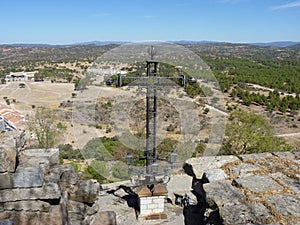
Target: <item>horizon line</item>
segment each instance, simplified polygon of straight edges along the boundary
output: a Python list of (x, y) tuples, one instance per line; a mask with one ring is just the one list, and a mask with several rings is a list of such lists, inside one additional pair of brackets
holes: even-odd
[(300, 39), (299, 41), (284, 40), (266, 41), (236, 41), (238, 42), (232, 41), (224, 41), (204, 40), (196, 40), (183, 39), (179, 40), (166, 40), (168, 41), (162, 40), (143, 40), (139, 41), (119, 40), (104, 40), (84, 41), (80, 42), (80, 41), (69, 43), (60, 43), (40, 42), (18, 42), (4, 43), (0, 43), (0, 45), (41, 45), (58, 46), (62, 46), (83, 45), (90, 45), (97, 42), (102, 43), (108, 42), (109, 43), (129, 43), (150, 42), (159, 42), (163, 43), (163, 42), (167, 43), (176, 42), (201, 42), (216, 43), (220, 43), (241, 44), (260, 44), (281, 43), (290, 43), (288, 42), (297, 43), (295, 44), (300, 43)]

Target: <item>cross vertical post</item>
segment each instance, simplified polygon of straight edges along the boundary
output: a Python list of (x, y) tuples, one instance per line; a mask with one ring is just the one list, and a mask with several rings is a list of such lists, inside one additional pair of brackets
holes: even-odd
[(156, 136), (157, 130), (156, 126), (157, 124), (157, 95), (158, 87), (163, 86), (173, 86), (178, 85), (170, 80), (180, 80), (180, 85), (185, 86), (185, 75), (174, 76), (168, 77), (158, 76), (158, 68), (159, 62), (152, 59), (155, 53), (152, 48), (151, 52), (151, 60), (146, 61), (147, 65), (147, 76), (141, 76), (143, 77), (135, 76), (136, 77), (122, 75), (118, 75), (117, 83), (117, 87), (125, 86), (124, 79), (133, 79), (136, 81), (127, 85), (130, 86), (135, 86), (144, 87), (147, 89), (146, 98), (146, 141), (144, 153), (144, 160), (146, 160), (146, 170), (145, 179), (146, 183), (155, 183), (155, 173), (152, 169), (158, 159), (157, 156), (157, 134)]
[[(147, 85), (146, 107), (147, 111), (146, 116), (146, 152), (145, 150), (146, 156), (146, 173), (148, 174), (151, 172), (150, 169), (151, 164), (156, 162), (156, 127), (157, 105), (157, 87), (154, 82)], [(158, 62), (154, 61), (147, 61), (147, 77), (150, 78), (157, 77), (158, 70)], [(152, 163), (151, 161), (150, 159), (152, 159)]]

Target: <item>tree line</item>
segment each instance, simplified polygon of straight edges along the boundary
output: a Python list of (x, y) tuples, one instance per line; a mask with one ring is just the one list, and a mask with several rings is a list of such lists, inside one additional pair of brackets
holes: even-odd
[(283, 113), (287, 112), (287, 110), (293, 111), (292, 112), (300, 109), (300, 99), (299, 94), (294, 95), (296, 96), (289, 95), (285, 95), (282, 97), (278, 90), (270, 91), (269, 92), (268, 96), (258, 93), (252, 93), (251, 94), (249, 90), (244, 90), (240, 88), (234, 88), (231, 92), (231, 97), (233, 98), (237, 97), (241, 99), (245, 105), (249, 106), (254, 103), (255, 103), (262, 106), (266, 106), (266, 107), (269, 111), (278, 110)]

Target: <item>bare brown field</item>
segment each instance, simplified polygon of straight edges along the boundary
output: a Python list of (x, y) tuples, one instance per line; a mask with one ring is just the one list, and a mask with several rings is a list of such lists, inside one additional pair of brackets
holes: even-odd
[[(101, 86), (89, 86), (88, 89), (81, 92), (74, 92), (74, 84), (70, 83), (33, 82), (25, 82), (25, 88), (19, 88), (19, 82), (14, 82), (3, 85), (0, 85), (0, 101), (5, 104), (4, 98), (6, 97), (11, 100), (10, 107), (24, 115), (31, 115), (35, 112), (33, 106), (37, 107), (41, 106), (57, 110), (62, 102), (72, 101), (77, 102), (88, 102), (91, 104), (95, 104), (95, 102), (102, 98), (109, 98), (113, 99), (117, 97), (129, 97), (136, 94), (136, 90), (132, 87), (130, 92), (126, 87), (118, 89), (113, 87)], [(114, 131), (108, 132), (107, 131), (108, 126), (104, 125), (102, 129), (97, 129), (93, 126), (92, 126), (68, 119), (63, 121), (68, 128), (61, 139), (61, 143), (72, 144), (75, 148), (79, 148), (85, 145), (88, 141), (94, 137), (104, 136), (111, 137), (115, 135)], [(300, 133), (300, 116), (290, 117), (288, 113), (284, 114), (275, 113), (269, 114), (263, 107), (254, 105), (247, 107), (237, 103), (229, 98), (231, 97), (224, 95), (229, 105), (237, 105), (247, 110), (253, 111), (257, 113), (262, 114), (269, 120), (277, 135), (285, 134)], [(299, 145), (299, 136), (291, 136), (287, 135), (283, 138), (289, 143), (295, 146)], [(199, 139), (204, 139), (209, 136), (209, 131), (207, 128), (200, 131)], [(182, 100), (194, 102), (199, 101), (196, 99), (191, 99), (183, 94)], [(72, 114), (72, 108), (61, 108), (60, 111)], [(199, 115), (203, 112), (204, 106), (198, 107)], [(72, 98), (72, 92), (77, 94), (76, 98)], [(173, 91), (172, 95), (173, 97), (178, 94)], [(179, 135), (175, 135), (170, 134), (170, 137), (176, 137)], [(210, 113), (206, 116), (209, 121)]]

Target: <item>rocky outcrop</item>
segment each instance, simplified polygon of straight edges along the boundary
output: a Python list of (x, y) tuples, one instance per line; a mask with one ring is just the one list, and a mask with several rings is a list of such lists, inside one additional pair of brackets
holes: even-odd
[(15, 171), (17, 164), (17, 158), (16, 143), (18, 136), (19, 138), (19, 133), (14, 131), (13, 132), (1, 133), (0, 134), (0, 163), (0, 173), (4, 173), (7, 172), (11, 173), (15, 172)]
[[(214, 156), (188, 159), (184, 167), (189, 175), (193, 177), (193, 187), (198, 181), (198, 188), (194, 189), (197, 193), (199, 199), (203, 199), (202, 206), (206, 207), (205, 213), (202, 218), (203, 224), (222, 224), (226, 225), (245, 224), (272, 224), (277, 225), (281, 224), (285, 225), (300, 224), (300, 215), (299, 211), (300, 199), (300, 153), (279, 152), (281, 153), (267, 153), (248, 155), (242, 155), (238, 157), (232, 156)], [(201, 206), (199, 209), (204, 210)]]
[[(58, 149), (45, 149), (23, 150), (19, 152), (15, 145), (14, 138), (7, 144), (0, 145), (0, 225), (27, 225), (36, 224), (59, 225), (70, 225), (83, 224), (85, 218), (90, 218), (91, 223), (95, 224), (99, 221), (102, 214), (104, 223), (100, 223), (105, 225), (114, 220), (112, 213), (98, 212), (98, 206), (94, 203), (98, 197), (99, 193), (99, 184), (90, 180), (84, 181), (79, 180), (72, 165), (59, 165), (59, 153)], [(111, 221), (106, 223), (104, 221)]]

